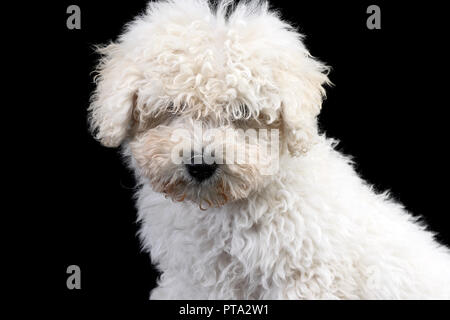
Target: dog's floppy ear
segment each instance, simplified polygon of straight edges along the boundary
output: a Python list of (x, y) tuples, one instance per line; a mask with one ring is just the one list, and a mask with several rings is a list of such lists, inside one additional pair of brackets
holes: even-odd
[(104, 47), (97, 48), (98, 53), (102, 55), (96, 70), (95, 82), (97, 86), (95, 91), (91, 98), (91, 103), (89, 109), (89, 118), (90, 126), (94, 136), (105, 146), (112, 147), (118, 147), (126, 137), (129, 131), (131, 124), (133, 105), (138, 88), (138, 84), (140, 77), (138, 70), (132, 60), (128, 59), (119, 44), (112, 43)]
[(309, 55), (310, 54), (305, 50), (296, 55), (289, 57), (285, 68), (280, 76), (282, 80), (281, 91), (282, 100), (281, 115), (283, 122), (283, 130), (289, 152), (295, 156), (305, 153), (313, 143), (318, 134), (317, 116), (320, 112), (323, 98), (325, 95), (325, 90), (323, 86), (330, 83), (327, 76), (329, 68)]

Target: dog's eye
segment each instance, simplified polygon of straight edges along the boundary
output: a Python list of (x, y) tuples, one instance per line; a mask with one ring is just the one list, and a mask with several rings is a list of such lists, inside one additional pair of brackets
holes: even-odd
[(167, 112), (173, 114), (175, 114), (177, 112), (177, 108), (175, 107), (173, 103), (171, 103), (166, 109)]
[(251, 112), (247, 105), (241, 105), (238, 107), (233, 109), (233, 119), (236, 120), (246, 120), (250, 118), (251, 116)]

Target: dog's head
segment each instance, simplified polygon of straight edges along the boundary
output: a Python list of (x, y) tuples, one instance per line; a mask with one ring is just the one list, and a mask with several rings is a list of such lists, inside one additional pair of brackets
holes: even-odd
[(324, 94), (323, 85), (328, 82), (327, 67), (312, 57), (302, 43), (300, 34), (267, 7), (267, 3), (222, 1), (214, 7), (205, 0), (173, 0), (150, 3), (145, 14), (130, 23), (117, 42), (97, 49), (102, 56), (97, 69), (96, 90), (92, 97), (90, 109), (90, 123), (95, 136), (104, 146), (117, 147), (126, 141), (139, 175), (149, 180), (154, 190), (165, 193), (176, 200), (191, 200), (203, 207), (221, 205), (228, 201), (245, 198), (264, 184), (267, 176), (276, 172), (278, 157), (283, 154), (298, 156), (307, 151), (317, 136), (317, 118)]

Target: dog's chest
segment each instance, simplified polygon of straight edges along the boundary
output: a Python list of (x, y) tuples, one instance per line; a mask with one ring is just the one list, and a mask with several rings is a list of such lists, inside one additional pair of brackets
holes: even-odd
[[(312, 273), (304, 272), (301, 276), (298, 269), (307, 266), (314, 270), (314, 243), (297, 231), (302, 229), (296, 227), (301, 222), (298, 216), (293, 216), (288, 212), (281, 214), (280, 209), (273, 200), (257, 199), (258, 207), (251, 206), (228, 206), (222, 209), (201, 211), (192, 206), (170, 202), (166, 199), (150, 193), (145, 197), (141, 196), (138, 204), (140, 217), (143, 221), (141, 234), (146, 247), (150, 248), (152, 260), (158, 264), (163, 273), (184, 279), (189, 279), (186, 286), (202, 288), (208, 298), (228, 298), (239, 299), (280, 298), (280, 288), (293, 279), (301, 277), (304, 282), (311, 281)], [(270, 205), (263, 202), (270, 201)], [(281, 197), (278, 201), (283, 202)]]

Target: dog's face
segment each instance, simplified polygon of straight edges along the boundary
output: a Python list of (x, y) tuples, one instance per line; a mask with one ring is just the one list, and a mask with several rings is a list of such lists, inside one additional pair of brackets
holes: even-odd
[(316, 117), (320, 110), (324, 90), (322, 85), (328, 81), (325, 66), (311, 57), (303, 45), (299, 34), (265, 6), (249, 3), (230, 8), (230, 1), (223, 1), (213, 10), (206, 1), (176, 1), (150, 3), (146, 14), (128, 25), (127, 30), (117, 42), (99, 49), (102, 57), (98, 66), (97, 89), (92, 97), (90, 122), (95, 135), (105, 146), (116, 147), (126, 140), (139, 175), (147, 178), (155, 191), (162, 192), (179, 201), (190, 200), (204, 208), (222, 205), (226, 202), (245, 198), (268, 182), (270, 175), (276, 173), (279, 156), (284, 153), (298, 155), (307, 151), (317, 135)]

